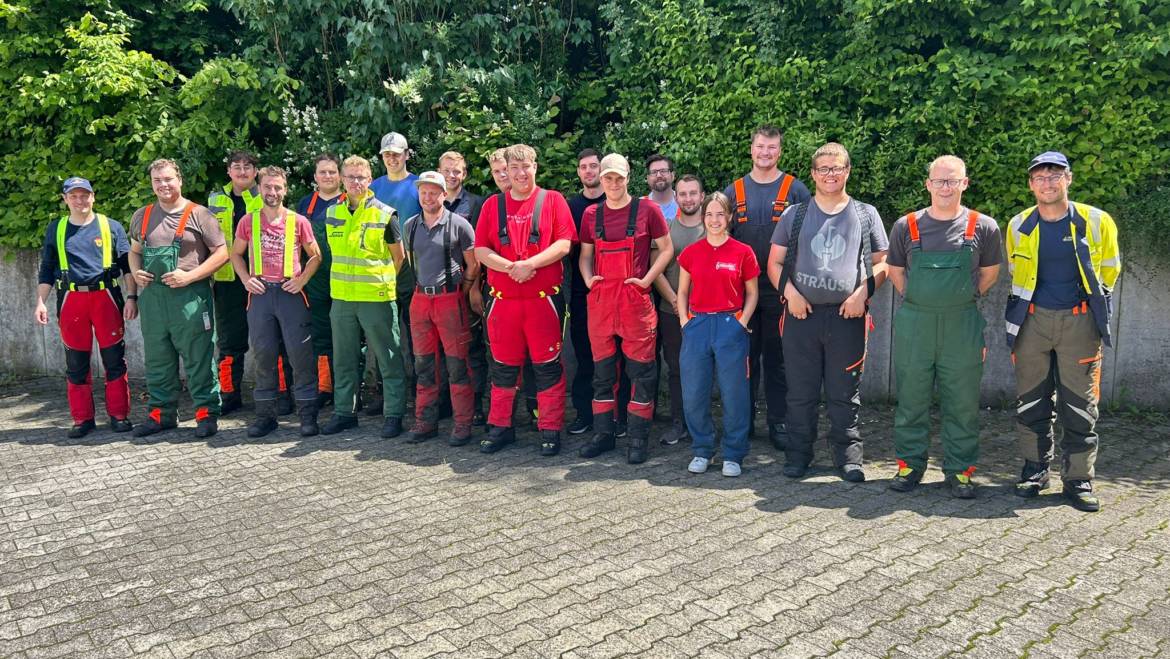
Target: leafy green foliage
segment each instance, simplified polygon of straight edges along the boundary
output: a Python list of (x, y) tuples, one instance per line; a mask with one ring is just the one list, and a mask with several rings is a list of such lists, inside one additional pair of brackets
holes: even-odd
[(602, 5), (602, 15), (615, 27), (609, 34), (610, 78), (622, 116), (607, 132), (607, 143), (633, 154), (658, 149), (674, 156), (683, 170), (696, 171), (721, 185), (750, 168), (747, 145), (751, 127), (769, 121), (787, 130), (782, 166), (808, 179), (808, 157), (826, 139), (843, 143), (853, 154), (852, 193), (875, 203), (890, 218), (924, 202), (925, 167), (937, 154), (954, 153), (967, 161), (972, 183), (968, 202), (1005, 220), (1030, 200), (1024, 172), (1028, 160), (1041, 150), (1062, 149), (1074, 163), (1076, 198), (1107, 208), (1169, 163), (1170, 97), (1166, 94), (1170, 59), (1170, 6), (1148, 1), (1028, 0), (1015, 10), (989, 0), (933, 4), (903, 0), (860, 0), (714, 3), (685, 0), (613, 0)]
[(643, 187), (639, 163), (652, 151), (674, 158), (679, 173), (698, 172), (714, 190), (750, 169), (748, 141), (752, 127), (770, 122), (786, 130), (781, 166), (808, 181), (809, 155), (825, 140), (842, 141), (854, 156), (850, 192), (877, 205), (888, 219), (925, 202), (925, 166), (937, 155), (950, 152), (967, 159), (972, 185), (966, 201), (1002, 220), (1031, 202), (1023, 168), (1036, 152), (1059, 148), (1074, 161), (1074, 198), (1117, 212), (1123, 237), (1132, 232), (1170, 253), (1169, 196), (1145, 181), (1166, 177), (1170, 157), (1170, 5), (1152, 0), (1025, 0), (1011, 7), (989, 0), (845, 0), (774, 2), (759, 0), (469, 0), (458, 4), (441, 0), (162, 0), (148, 4), (114, 0), (80, 5), (51, 0), (0, 0), (0, 108), (0, 180), (6, 195), (0, 209), (0, 245), (34, 246), (58, 205), (59, 181), (78, 173), (96, 182), (100, 211), (121, 219), (150, 196), (143, 165), (158, 157), (174, 157), (183, 165), (187, 195), (198, 200), (224, 179), (223, 156), (231, 148), (249, 148), (309, 180), (312, 156), (323, 150), (376, 157), (379, 137), (392, 129), (406, 134), (414, 151), (411, 170), (433, 169), (442, 151), (460, 150), (469, 160), (468, 187), (491, 189), (485, 154), (519, 140), (538, 148), (541, 185), (568, 191), (577, 187), (574, 153), (586, 146), (625, 153), (635, 165), (632, 188)]

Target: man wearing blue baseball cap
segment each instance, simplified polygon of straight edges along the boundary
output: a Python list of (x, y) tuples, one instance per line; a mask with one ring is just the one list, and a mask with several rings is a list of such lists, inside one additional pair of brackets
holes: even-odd
[(38, 281), (35, 320), (42, 325), (48, 325), (47, 298), (51, 290), (56, 289), (58, 323), (65, 348), (68, 400), (74, 424), (68, 433), (69, 438), (82, 438), (96, 427), (90, 368), (90, 352), (96, 336), (105, 373), (105, 403), (111, 430), (124, 433), (133, 427), (128, 419), (130, 400), (125, 357), (124, 321), (137, 318), (137, 284), (131, 276), (128, 260), (129, 243), (122, 225), (93, 211), (95, 196), (91, 183), (84, 178), (72, 177), (63, 183), (62, 198), (69, 210), (68, 215), (49, 223), (44, 238)]
[(1061, 441), (1063, 494), (1077, 510), (1093, 512), (1101, 506), (1091, 487), (1099, 438), (1095, 429), (1100, 391), (1102, 344), (1110, 345), (1111, 293), (1121, 269), (1116, 226), (1109, 214), (1092, 206), (1068, 200), (1072, 174), (1067, 157), (1051, 150), (1033, 158), (1028, 167), (1029, 185), (1037, 204), (1011, 218), (1006, 233), (1006, 253), (1013, 286), (1006, 308), (1007, 341), (1013, 352), (1018, 394), (1019, 445), (1025, 461), (1015, 494), (1032, 498), (1049, 485), (1049, 465), (1054, 455), (1054, 420), (1059, 416), (1064, 434)]

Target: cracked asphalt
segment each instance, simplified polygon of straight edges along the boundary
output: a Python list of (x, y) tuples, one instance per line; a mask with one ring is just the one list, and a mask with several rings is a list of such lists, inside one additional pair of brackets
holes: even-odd
[(563, 455), (541, 459), (535, 432), (495, 456), (433, 440), (418, 446), (377, 438), (380, 418), (364, 419), (356, 432), (301, 440), (288, 417), (279, 432), (256, 442), (245, 437), (246, 415), (227, 418), (211, 441), (194, 439), (189, 407), (178, 431), (138, 440), (102, 429), (81, 440), (69, 440), (63, 379), (39, 379), (0, 388), (0, 654), (6, 657), (448, 656), (455, 657), (769, 656), (934, 657), (956, 654), (983, 657), (1170, 657), (1170, 423), (1161, 415), (1105, 417), (1096, 485), (1105, 507), (1097, 514), (1080, 513), (1061, 502), (1058, 479), (1045, 496), (1023, 501), (1010, 492), (1019, 467), (1010, 412), (984, 410), (978, 499), (950, 499), (934, 464), (923, 487), (908, 495), (886, 490), (893, 471), (889, 407), (864, 407), (868, 483), (844, 484), (828, 468), (823, 442), (814, 472), (798, 483), (780, 476), (781, 457), (765, 441), (755, 442), (739, 479), (687, 474), (688, 447), (654, 447), (650, 462), (632, 467), (618, 451), (590, 461), (575, 457), (580, 438), (568, 438)]

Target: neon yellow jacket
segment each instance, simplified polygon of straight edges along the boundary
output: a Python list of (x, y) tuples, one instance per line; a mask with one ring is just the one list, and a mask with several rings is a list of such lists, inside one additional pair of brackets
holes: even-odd
[[(1086, 204), (1071, 202), (1072, 212), (1071, 231), (1081, 277), (1082, 292), (1093, 315), (1105, 345), (1111, 345), (1109, 326), (1111, 311), (1111, 292), (1121, 271), (1121, 263), (1115, 222), (1108, 213)], [(1037, 228), (1041, 218), (1035, 205), (1010, 219), (1006, 236), (1006, 256), (1012, 279), (1012, 289), (1005, 312), (1008, 345), (1013, 345), (1020, 328), (1028, 314), (1038, 277), (1040, 236)]]
[(386, 226), (396, 219), (396, 210), (377, 200), (370, 191), (352, 214), (347, 203), (336, 204), (328, 208), (325, 223), (326, 234), (332, 257), (330, 272), (330, 292), (334, 300), (358, 302), (383, 302), (396, 300), (396, 271), (391, 251), (385, 240)]

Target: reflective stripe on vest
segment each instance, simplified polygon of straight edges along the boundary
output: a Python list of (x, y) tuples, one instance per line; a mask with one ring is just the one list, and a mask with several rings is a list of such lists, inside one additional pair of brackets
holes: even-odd
[[(230, 183), (224, 186), (222, 190), (215, 190), (209, 196), (208, 207), (216, 217), (226, 241), (230, 244), (234, 235), (234, 203), (230, 195), (232, 188)], [(245, 214), (259, 212), (263, 206), (263, 199), (258, 193), (258, 187), (255, 186), (249, 190), (244, 190), (241, 195), (245, 205)], [(233, 281), (236, 277), (234, 270), (230, 261), (214, 273), (214, 281)]]
[[(109, 278), (108, 274), (113, 265), (113, 247), (110, 227), (108, 218), (100, 214), (94, 214), (99, 226), (102, 254), (103, 279), (98, 284), (99, 289), (105, 289), (107, 278), (111, 281), (111, 286), (117, 286), (117, 278)], [(69, 221), (68, 215), (58, 222), (56, 233), (56, 243), (60, 274), (57, 287), (74, 289), (75, 285), (68, 281), (68, 272), (69, 272), (65, 242), (67, 225)]]
[[(783, 174), (780, 187), (773, 203), (772, 222), (777, 224), (787, 206), (787, 196), (796, 178), (789, 174)], [(744, 179), (743, 176), (734, 182), (735, 199), (735, 215), (738, 223), (746, 223), (748, 219), (746, 193)]]
[[(294, 266), (296, 215), (291, 211), (287, 211), (285, 219), (285, 229), (283, 249), (283, 269), (282, 276), (287, 279), (293, 278)], [(253, 275), (258, 276), (262, 275), (262, 242), (261, 238), (262, 226), (262, 212), (254, 212), (252, 216), (251, 239), (252, 247), (251, 270)]]
[(335, 204), (326, 210), (326, 235), (332, 258), (329, 274), (331, 296), (337, 300), (357, 302), (390, 301), (396, 299), (396, 270), (390, 249), (384, 238), (386, 225), (393, 220), (393, 210), (375, 199), (370, 192), (355, 211), (350, 211), (348, 204)]

